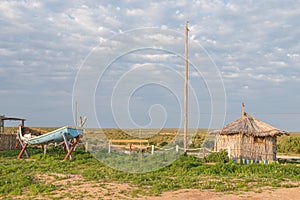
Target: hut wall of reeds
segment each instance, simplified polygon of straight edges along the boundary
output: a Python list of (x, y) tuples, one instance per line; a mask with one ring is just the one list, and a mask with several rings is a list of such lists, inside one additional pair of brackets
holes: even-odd
[(222, 129), (211, 132), (216, 135), (214, 150), (217, 151), (224, 149), (228, 151), (231, 159), (236, 159), (261, 160), (276, 160), (276, 150), (277, 136), (280, 136), (284, 134), (289, 135), (286, 131), (281, 130), (271, 126), (249, 115), (245, 112), (243, 106), (242, 116), (236, 120), (222, 128)]
[(276, 137), (266, 136), (268, 137), (259, 138), (251, 136), (239, 134), (234, 134), (236, 135), (218, 135), (218, 136), (215, 142), (215, 151), (219, 151), (223, 149), (229, 151), (230, 153), (230, 158), (232, 159), (239, 158), (243, 158), (249, 160), (276, 160)]
[(10, 150), (15, 149), (16, 141), (17, 141), (16, 139), (16, 135), (14, 134), (1, 134), (0, 132), (0, 151), (6, 150)]

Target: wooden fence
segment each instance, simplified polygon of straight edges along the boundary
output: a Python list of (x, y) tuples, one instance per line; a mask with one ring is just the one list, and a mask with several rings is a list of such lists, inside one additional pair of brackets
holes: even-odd
[[(146, 152), (153, 154), (156, 153), (156, 149), (158, 152), (165, 151), (170, 151), (183, 152), (183, 148), (182, 148), (177, 145), (174, 146), (167, 149), (162, 147), (158, 147), (153, 145), (149, 145), (149, 141), (147, 140), (109, 140), (107, 144), (103, 143), (103, 145), (98, 145), (90, 144), (86, 141), (87, 142), (79, 142), (78, 144), (83, 146), (86, 152), (89, 150), (98, 149), (106, 149), (109, 154), (113, 151), (126, 152), (136, 151), (147, 150)], [(14, 134), (0, 134), (0, 151), (9, 150), (15, 149), (16, 141), (17, 143), (16, 135)], [(200, 157), (204, 157), (203, 158), (211, 152), (212, 151), (206, 148), (196, 148), (194, 149), (187, 149), (187, 153), (193, 155)], [(47, 145), (46, 144), (44, 151), (45, 154), (46, 152), (47, 146), (52, 146), (50, 145), (56, 146), (59, 144), (55, 143), (51, 143)], [(134, 145), (134, 143), (138, 143), (138, 145)], [(127, 143), (129, 144), (124, 144)]]
[(16, 143), (17, 139), (16, 141), (16, 135), (14, 134), (0, 134), (0, 151), (7, 150), (11, 150), (15, 148)]
[[(130, 154), (132, 150), (133, 151), (140, 152), (145, 149), (144, 153), (148, 154), (152, 154), (161, 152), (166, 151), (171, 151), (182, 152), (183, 154), (184, 149), (178, 145), (170, 146), (167, 148), (150, 145), (148, 140), (109, 140), (108, 143), (104, 142), (100, 145), (90, 144), (92, 143), (87, 142), (87, 141), (83, 143), (84, 142), (78, 143), (84, 146), (86, 152), (90, 150), (91, 151), (104, 150), (108, 152), (108, 153), (117, 152), (122, 152), (128, 154)], [(200, 147), (202, 148), (186, 149), (188, 155), (192, 155), (203, 158), (209, 154), (213, 151), (205, 147)], [(134, 145), (134, 143), (139, 143), (139, 145)], [(114, 144), (116, 143), (123, 143), (121, 144)], [(129, 143), (127, 144), (124, 143)]]

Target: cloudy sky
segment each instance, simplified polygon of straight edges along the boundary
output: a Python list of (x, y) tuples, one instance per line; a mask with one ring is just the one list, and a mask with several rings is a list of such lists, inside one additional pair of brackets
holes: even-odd
[(88, 116), (88, 126), (93, 127), (177, 127), (182, 125), (183, 78), (184, 70), (184, 23), (189, 20), (190, 94), (189, 117), (191, 121), (190, 127), (218, 127), (233, 120), (241, 115), (241, 102), (245, 102), (246, 112), (276, 127), (290, 131), (299, 131), (300, 109), (300, 39), (300, 0), (279, 1), (274, 0), (256, 1), (205, 0), (149, 1), (128, 0), (118, 1), (107, 0), (71, 1), (56, 1), (52, 0), (28, 1), (0, 1), (0, 57), (0, 114), (27, 118), (27, 124), (33, 126), (61, 126), (74, 124), (72, 111), (74, 102), (78, 101), (78, 114)]

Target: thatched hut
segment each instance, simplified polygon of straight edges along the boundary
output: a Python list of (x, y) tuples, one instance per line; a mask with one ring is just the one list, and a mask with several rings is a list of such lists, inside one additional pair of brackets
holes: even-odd
[(244, 103), (242, 109), (242, 116), (231, 123), (222, 128), (223, 129), (213, 131), (216, 136), (214, 151), (219, 151), (223, 149), (227, 149), (231, 159), (242, 159), (258, 161), (261, 160), (266, 160), (271, 161), (276, 160), (276, 148), (277, 136), (285, 135), (289, 135), (289, 133), (271, 126), (253, 117), (248, 115), (244, 110)]

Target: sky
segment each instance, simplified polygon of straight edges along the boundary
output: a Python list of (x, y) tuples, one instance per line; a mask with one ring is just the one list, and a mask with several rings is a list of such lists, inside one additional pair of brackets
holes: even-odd
[(289, 131), (300, 131), (300, 69), (299, 65), (300, 43), (300, 0), (277, 1), (273, 0), (257, 1), (249, 0), (241, 1), (209, 0), (145, 1), (131, 0), (115, 1), (111, 0), (67, 1), (46, 0), (42, 1), (2, 1), (0, 3), (0, 114), (11, 117), (27, 118), (26, 124), (32, 126), (55, 126), (74, 125), (74, 111), (76, 101), (78, 116), (88, 116), (86, 127), (117, 127), (121, 128), (182, 127), (183, 115), (184, 59), (184, 26), (188, 20), (189, 62), (189, 127), (219, 128), (241, 116), (241, 103), (245, 102), (245, 112), (278, 128)]

